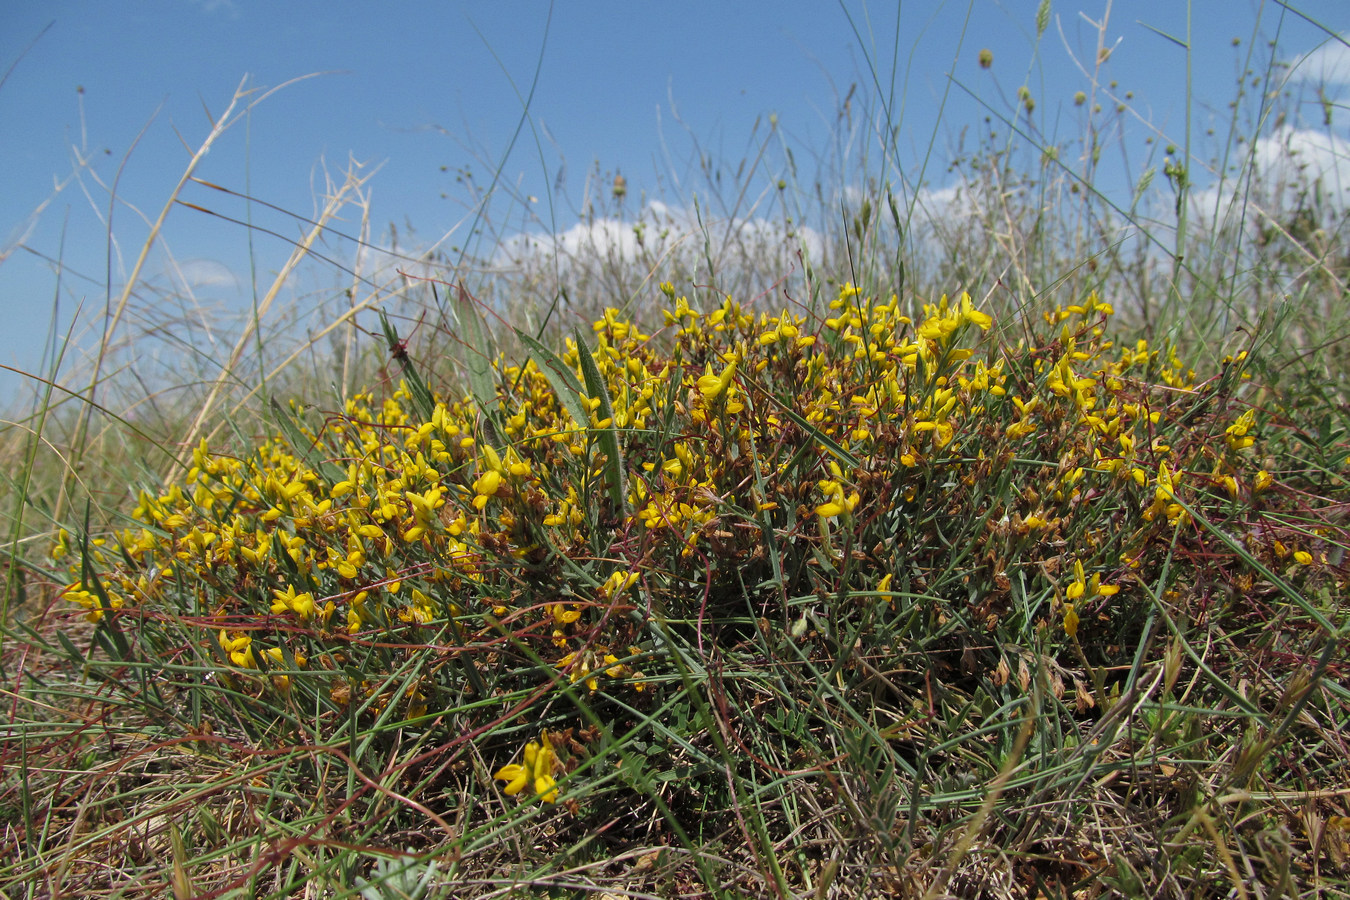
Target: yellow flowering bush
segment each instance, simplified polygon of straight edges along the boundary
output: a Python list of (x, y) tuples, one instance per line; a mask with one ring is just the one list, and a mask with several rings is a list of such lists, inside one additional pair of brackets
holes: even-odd
[[(577, 708), (626, 722), (679, 691), (689, 671), (672, 660), (673, 641), (711, 660), (723, 653), (796, 654), (811, 664), (913, 653), (1006, 683), (1004, 643), (1068, 653), (1071, 638), (1094, 665), (1119, 664), (1153, 597), (1180, 590), (1198, 615), (1255, 615), (1284, 600), (1270, 576), (1343, 594), (1348, 576), (1328, 534), (1285, 522), (1299, 495), (1261, 452), (1266, 424), (1243, 399), (1245, 353), (1203, 379), (1167, 348), (1110, 339), (1111, 306), (1096, 295), (1018, 326), (1016, 339), (1000, 338), (994, 320), (967, 296), (924, 304), (912, 319), (896, 297), (874, 298), (847, 284), (820, 317), (787, 309), (755, 312), (728, 298), (704, 312), (675, 297), (654, 335), (612, 310), (555, 354), (541, 347), (521, 362), (495, 361), (488, 394), (432, 395), (413, 371), (389, 394), (362, 393), (322, 419), (278, 409), (278, 431), (244, 454), (217, 453), (203, 440), (180, 480), (139, 494), (131, 527), (74, 545), (66, 534), (52, 555), (72, 565), (65, 598), (107, 629), (135, 621), (138, 652), (162, 660), (186, 647), (241, 687), (236, 699), (282, 688), (336, 730), (356, 715), (418, 721), (452, 713), (473, 728), (523, 715), (544, 716), (553, 728), (581, 724)], [(552, 802), (554, 754), (547, 735), (494, 777)], [(1213, 607), (1214, 586), (1192, 581), (1187, 562), (1237, 550), (1258, 564), (1226, 566), (1225, 596), (1243, 596), (1252, 607)], [(420, 673), (399, 687), (389, 679), (412, 666)], [(263, 667), (287, 679), (249, 679)]]

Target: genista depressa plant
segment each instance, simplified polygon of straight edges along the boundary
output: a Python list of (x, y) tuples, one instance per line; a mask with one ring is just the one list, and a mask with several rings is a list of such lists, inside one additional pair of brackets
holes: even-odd
[[(1009, 51), (956, 47), (946, 82), (981, 102), (980, 121), (941, 120), (925, 138), (878, 67), (840, 98), (829, 147), (803, 145), (773, 114), (755, 122), (742, 161), (717, 159), (696, 137), (675, 198), (595, 161), (583, 197), (526, 202), (508, 187), (506, 156), (454, 167), (474, 220), (445, 247), (393, 228), (384, 243), (370, 238), (369, 171), (354, 165), (303, 218), (193, 173), (237, 107), (220, 116), (160, 215), (228, 217), (265, 242), (304, 219), (303, 235), (242, 323), (164, 290), (135, 268), (92, 331), (104, 337), (89, 365), (54, 334), (29, 414), (5, 425), (10, 493), (2, 668), (12, 709), (0, 747), (0, 894), (20, 896), (657, 897), (1327, 896), (1350, 885), (1347, 671), (1347, 218), (1331, 172), (1297, 162), (1339, 139), (1336, 106), (1279, 71), (1289, 52), (1254, 31), (1233, 44), (1237, 94), (1229, 114), (1160, 123), (1111, 69), (1126, 57), (1108, 6), (1076, 56), (1084, 81), (1047, 85)], [(477, 300), (443, 301), (439, 279), (470, 282)], [(1033, 33), (1049, 47), (1049, 0), (1036, 6)], [(303, 290), (300, 266), (328, 273)]]
[[(523, 364), (494, 361), (489, 392), (448, 397), (432, 393), (414, 371), (385, 397), (366, 392), (322, 417), (278, 409), (278, 431), (247, 456), (216, 455), (203, 440), (186, 475), (165, 490), (142, 490), (129, 526), (103, 538), (60, 536), (52, 557), (71, 560), (65, 599), (86, 611), (109, 654), (193, 697), (192, 726), (278, 747), (394, 724), (416, 731), (451, 721), (493, 768), (503, 796), (567, 803), (574, 816), (592, 815), (605, 795), (677, 773), (710, 793), (722, 782), (705, 708), (689, 698), (693, 670), (756, 657), (814, 673), (842, 697), (874, 692), (888, 739), (914, 745), (932, 727), (935, 684), (983, 684), (993, 706), (1019, 703), (1049, 671), (1078, 671), (1070, 698), (1079, 710), (1116, 704), (1133, 649), (1159, 613), (1252, 623), (1288, 606), (1332, 631), (1345, 609), (1308, 599), (1346, 596), (1348, 572), (1327, 528), (1277, 524), (1307, 490), (1307, 473), (1274, 470), (1260, 446), (1265, 422), (1242, 398), (1248, 377), (1240, 350), (1211, 373), (1197, 374), (1165, 347), (1110, 339), (1111, 305), (1094, 294), (1028, 323), (1016, 345), (990, 342), (991, 319), (966, 296), (925, 305), (917, 321), (902, 314), (895, 298), (872, 298), (845, 284), (820, 321), (787, 311), (754, 314), (731, 299), (703, 314), (663, 284), (669, 305), (653, 333), (611, 311), (556, 355), (540, 344)], [(766, 709), (792, 710), (802, 698), (727, 676), (713, 699), (766, 740), (775, 727)], [(619, 734), (645, 730), (653, 748), (638, 774), (608, 755)], [(1198, 579), (1198, 562), (1229, 556), (1221, 584)], [(772, 770), (758, 752), (743, 753), (747, 772)], [(828, 764), (787, 753), (791, 768)], [(184, 682), (171, 674), (184, 663), (201, 678)]]

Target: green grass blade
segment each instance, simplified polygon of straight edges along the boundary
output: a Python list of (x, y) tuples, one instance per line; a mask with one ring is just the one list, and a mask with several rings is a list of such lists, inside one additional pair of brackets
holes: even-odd
[(497, 394), (492, 371), (492, 363), (495, 351), (492, 335), (475, 301), (461, 285), (458, 292), (456, 314), (467, 350), (465, 357), (466, 378), (472, 395), (489, 426), (488, 440), (495, 445), (500, 445), (498, 422)]
[(605, 467), (607, 485), (611, 500), (616, 511), (627, 516), (628, 512), (624, 466), (617, 429), (613, 423), (614, 413), (611, 399), (606, 385), (593, 356), (578, 329), (575, 333), (578, 355), (585, 380), (588, 396), (599, 399), (598, 419), (610, 422), (608, 426), (598, 429), (597, 442), (606, 456)]
[(418, 414), (424, 417), (422, 421), (431, 421), (435, 408), (434, 399), (430, 390), (410, 358), (406, 347), (400, 339), (396, 328), (389, 320), (386, 314), (381, 309), (379, 316), (383, 331), (391, 354), (400, 365), (400, 373), (408, 385)]
[(530, 335), (517, 329), (516, 335), (535, 357), (540, 370), (548, 381), (559, 401), (576, 423), (579, 429), (587, 428), (589, 416), (581, 399), (585, 396), (585, 389), (573, 370), (568, 366), (548, 347)]
[(273, 419), (291, 448), (311, 467), (320, 472), (333, 484), (345, 478), (345, 474), (337, 465), (326, 458), (316, 450), (314, 439), (305, 434), (296, 416), (273, 398), (270, 404)]

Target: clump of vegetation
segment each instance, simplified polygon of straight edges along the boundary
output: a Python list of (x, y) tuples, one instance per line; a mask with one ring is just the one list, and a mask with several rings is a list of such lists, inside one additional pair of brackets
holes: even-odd
[[(1170, 136), (1111, 78), (1108, 17), (1079, 59), (1084, 82), (980, 89), (993, 54), (965, 48), (946, 75), (984, 98), (981, 125), (962, 124), (940, 190), (927, 151), (914, 175), (897, 148), (904, 108), (882, 90), (839, 98), (836, 141), (796, 147), (772, 115), (753, 128), (748, 157), (727, 165), (694, 146), (701, 186), (671, 205), (596, 163), (570, 232), (514, 199), (498, 161), (455, 168), (469, 196), (464, 244), (421, 249), (391, 232), (386, 263), (338, 222), (368, 220), (367, 174), (332, 183), (271, 284), (234, 329), (180, 297), (184, 315), (138, 307), (148, 277), (114, 285), (86, 368), (55, 338), (29, 413), (0, 426), (6, 486), (0, 675), (11, 710), (0, 741), (0, 893), (25, 897), (1273, 897), (1350, 891), (1350, 217), (1299, 150), (1335, 145), (1334, 104), (1299, 105), (1275, 48), (1255, 39), (1237, 41), (1238, 96), (1207, 160), (1197, 125)], [(254, 201), (196, 168), (217, 137), (259, 100), (243, 86), (207, 135), (161, 215), (209, 214)], [(296, 274), (324, 241), (323, 266), (338, 260), (339, 288), (294, 295)], [(1036, 9), (1035, 41), (1052, 21), (1049, 0)], [(1327, 134), (1316, 136), (1298, 115), (1313, 108)]]
[[(1094, 295), (1029, 322), (1009, 341), (965, 294), (905, 316), (898, 297), (873, 298), (846, 284), (822, 319), (789, 311), (755, 315), (730, 298), (704, 314), (664, 284), (669, 308), (651, 327), (610, 312), (556, 354), (537, 342), (524, 364), (482, 361), (463, 397), (434, 394), (410, 362), (388, 396), (362, 395), (322, 418), (277, 410), (278, 432), (246, 456), (215, 455), (203, 440), (184, 479), (140, 498), (131, 527), (77, 548), (64, 533), (53, 555), (76, 557), (65, 598), (86, 610), (104, 658), (86, 663), (121, 681), (133, 669), (153, 701), (156, 723), (205, 753), (255, 762), (290, 753), (316, 802), (304, 843), (338, 839), (340, 818), (423, 836), (462, 878), (508, 823), (547, 828), (546, 851), (594, 867), (635, 841), (690, 859), (706, 884), (741, 883), (744, 852), (780, 890), (909, 890), (978, 847), (1018, 848), (1016, 880), (1068, 886), (1097, 878), (1167, 879), (1133, 838), (1081, 819), (1108, 804), (1125, 823), (1193, 846), (1195, 873), (1230, 874), (1202, 822), (1236, 798), (1343, 782), (1344, 761), (1295, 760), (1301, 734), (1334, 726), (1334, 698), (1323, 689), (1345, 654), (1346, 536), (1320, 492), (1350, 467), (1313, 471), (1280, 452), (1282, 426), (1252, 406), (1246, 349), (1197, 374), (1166, 347), (1112, 339), (1111, 305)], [(1254, 683), (1189, 641), (1196, 628), (1221, 637), (1225, 655), (1266, 660)], [(1256, 806), (1294, 844), (1314, 840), (1274, 806)], [(220, 875), (230, 885), (254, 874), (238, 856)], [(845, 855), (829, 850), (832, 831), (850, 839)]]

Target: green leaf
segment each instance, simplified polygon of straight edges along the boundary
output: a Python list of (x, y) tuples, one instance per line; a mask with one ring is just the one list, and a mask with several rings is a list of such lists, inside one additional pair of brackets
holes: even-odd
[(530, 335), (516, 329), (516, 333), (519, 339), (535, 357), (541, 372), (549, 383), (559, 401), (575, 422), (578, 428), (584, 430), (588, 425), (589, 417), (582, 399), (586, 396), (584, 388), (573, 370), (564, 363), (553, 351)]
[[(753, 387), (775, 405), (779, 412), (785, 415), (817, 442), (839, 461), (851, 468), (858, 468), (861, 464), (857, 458), (793, 409), (770, 392), (745, 376), (741, 376), (743, 381)], [(922, 365), (922, 356), (918, 360)]]
[(345, 472), (332, 461), (317, 451), (315, 440), (305, 434), (294, 414), (279, 403), (274, 397), (270, 402), (274, 420), (292, 450), (311, 469), (320, 473), (330, 485), (343, 480), (346, 476)]
[(613, 423), (614, 414), (611, 399), (606, 385), (592, 354), (584, 342), (580, 331), (575, 331), (575, 337), (579, 358), (588, 396), (598, 398), (600, 402), (598, 417), (601, 421), (609, 420), (610, 426), (598, 429), (597, 440), (601, 450), (606, 454), (605, 470), (607, 485), (615, 511), (626, 516), (628, 512), (623, 462), (617, 430)]
[(466, 356), (466, 374), (471, 393), (489, 425), (489, 441), (496, 446), (501, 443), (497, 435), (497, 423), (494, 418), (496, 411), (496, 391), (492, 370), (492, 362), (495, 352), (492, 335), (471, 295), (460, 286), (456, 311), (462, 338), (468, 349)]
[(72, 663), (78, 665), (82, 665), (88, 661), (85, 653), (79, 650), (64, 630), (57, 629), (55, 634), (64, 649), (69, 656)]
[(435, 405), (431, 392), (415, 367), (398, 335), (397, 331), (382, 309), (379, 313), (381, 324), (393, 358), (399, 363), (401, 375), (408, 385), (416, 411), (426, 421), (430, 421), (433, 417)]
[(1146, 22), (1139, 21), (1138, 24), (1161, 37), (1173, 43), (1184, 50), (1188, 50), (1189, 47), (1187, 42), (1152, 25)]

